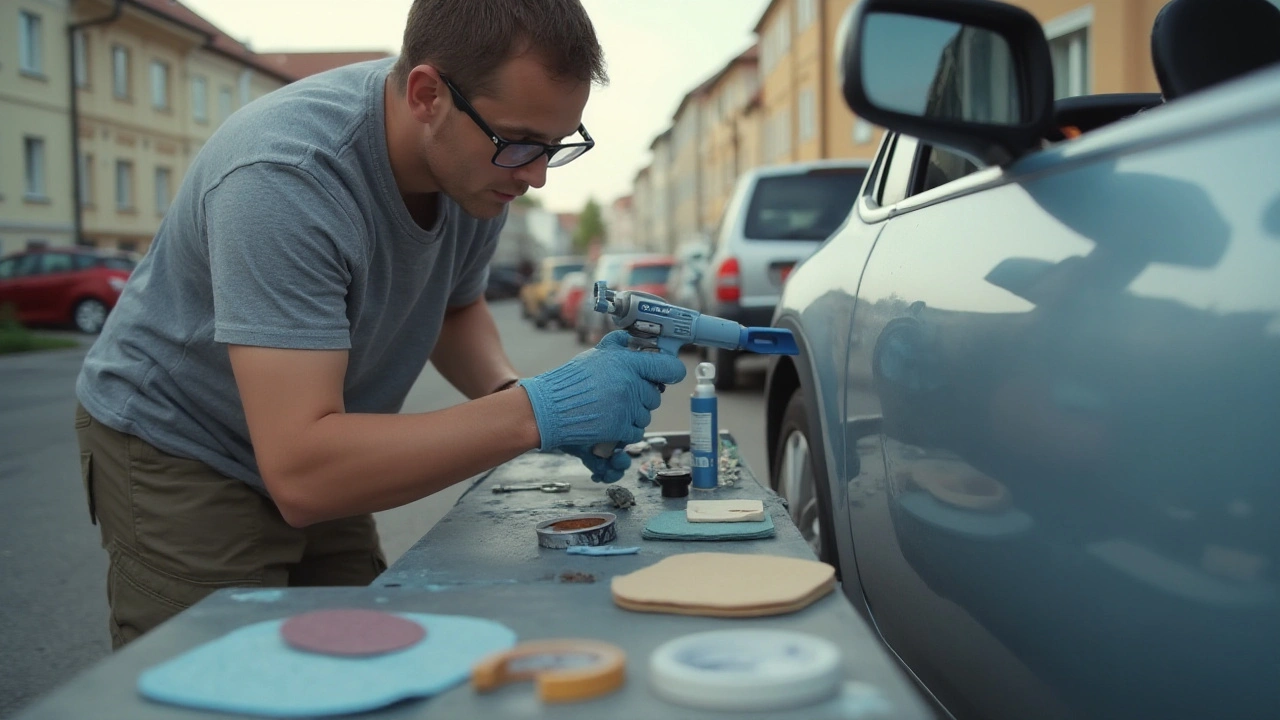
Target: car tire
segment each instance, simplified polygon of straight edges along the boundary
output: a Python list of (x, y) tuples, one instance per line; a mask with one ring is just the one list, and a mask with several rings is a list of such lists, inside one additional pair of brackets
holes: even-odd
[(534, 324), (537, 329), (546, 329), (548, 322), (548, 312), (544, 309), (539, 309), (534, 318)]
[(834, 541), (832, 536), (833, 526), (830, 504), (829, 489), (824, 482), (820, 482), (815, 469), (813, 453), (821, 451), (821, 445), (812, 440), (806, 403), (801, 390), (797, 389), (789, 400), (782, 417), (771, 476), (773, 489), (786, 500), (792, 520), (820, 560), (838, 567)]
[(107, 307), (102, 301), (92, 298), (88, 298), (80, 301), (73, 307), (72, 322), (78, 331), (87, 334), (96, 334), (100, 332), (105, 322), (108, 311)]
[(714, 348), (709, 351), (710, 360), (715, 366), (715, 387), (719, 390), (733, 390), (736, 386), (736, 361), (738, 353), (718, 348)]

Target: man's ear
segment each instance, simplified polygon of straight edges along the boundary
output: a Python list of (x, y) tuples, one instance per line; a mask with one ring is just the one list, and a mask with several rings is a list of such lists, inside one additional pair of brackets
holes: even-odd
[(435, 123), (441, 118), (445, 108), (452, 104), (448, 89), (444, 84), (437, 69), (430, 65), (418, 65), (409, 72), (406, 84), (406, 96), (411, 115), (420, 123), (425, 124)]

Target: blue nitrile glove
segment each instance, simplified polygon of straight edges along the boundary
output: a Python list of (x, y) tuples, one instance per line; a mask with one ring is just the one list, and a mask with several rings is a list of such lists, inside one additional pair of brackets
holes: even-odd
[(592, 446), (602, 442), (630, 444), (640, 440), (651, 419), (651, 411), (660, 406), (661, 396), (657, 384), (678, 384), (686, 375), (685, 367), (677, 357), (663, 353), (627, 350), (628, 335), (622, 331), (614, 331), (605, 336), (596, 347), (581, 353), (567, 363), (546, 373), (518, 382), (528, 394), (541, 438), (540, 449), (547, 450), (580, 445)]
[(596, 482), (613, 483), (621, 479), (625, 471), (631, 465), (631, 458), (621, 449), (615, 450), (613, 455), (608, 459), (601, 458), (593, 453), (593, 445), (572, 445), (559, 448), (564, 452), (579, 458), (591, 472), (591, 479)]

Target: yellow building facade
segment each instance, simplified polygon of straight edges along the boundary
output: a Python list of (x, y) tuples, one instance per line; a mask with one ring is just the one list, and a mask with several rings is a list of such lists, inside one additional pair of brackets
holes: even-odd
[(701, 144), (701, 176), (699, 228), (704, 232), (716, 225), (731, 195), (738, 175), (756, 164), (755, 153), (744, 152), (757, 141), (754, 123), (756, 115), (748, 112), (759, 89), (758, 54), (754, 46), (736, 58), (707, 82), (703, 102)]
[[(771, 0), (764, 9), (755, 27), (758, 51), (756, 70), (759, 89), (739, 114), (739, 154), (752, 159), (738, 161), (738, 173), (755, 166), (828, 158), (873, 158), (884, 130), (854, 116), (843, 100), (836, 68), (836, 45), (841, 20), (857, 0)], [(1057, 96), (1126, 92), (1159, 92), (1150, 54), (1150, 32), (1156, 16), (1168, 0), (1012, 0), (1039, 19), (1051, 47)], [(688, 202), (689, 188), (695, 187), (703, 208), (699, 226), (704, 233), (717, 224), (725, 202), (719, 191), (737, 179), (725, 177), (727, 127), (707, 118), (700, 149), (693, 153), (686, 147), (671, 168), (669, 186), (679, 189), (676, 202)], [(712, 80), (709, 95), (696, 109), (716, 104), (717, 82), (741, 61), (735, 57)], [(672, 127), (679, 134), (680, 117), (695, 113), (689, 93)], [(687, 209), (680, 216), (679, 233), (687, 233), (695, 226)], [(693, 156), (703, 159), (698, 164), (689, 161)], [(705, 81), (696, 90), (707, 90)]]

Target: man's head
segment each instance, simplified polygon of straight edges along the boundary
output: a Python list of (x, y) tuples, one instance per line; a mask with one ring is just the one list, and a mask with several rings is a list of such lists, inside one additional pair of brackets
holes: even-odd
[(552, 166), (584, 151), (590, 141), (579, 134), (581, 118), (592, 83), (607, 83), (602, 52), (590, 20), (578, 0), (415, 0), (409, 13), (400, 57), (391, 74), (388, 90), (407, 102), (411, 157), (400, 159), (407, 176), (401, 182), (411, 189), (421, 186), (445, 192), (474, 217), (495, 217), (510, 198), (545, 183), (548, 154), (539, 146), (580, 145), (550, 150)]

